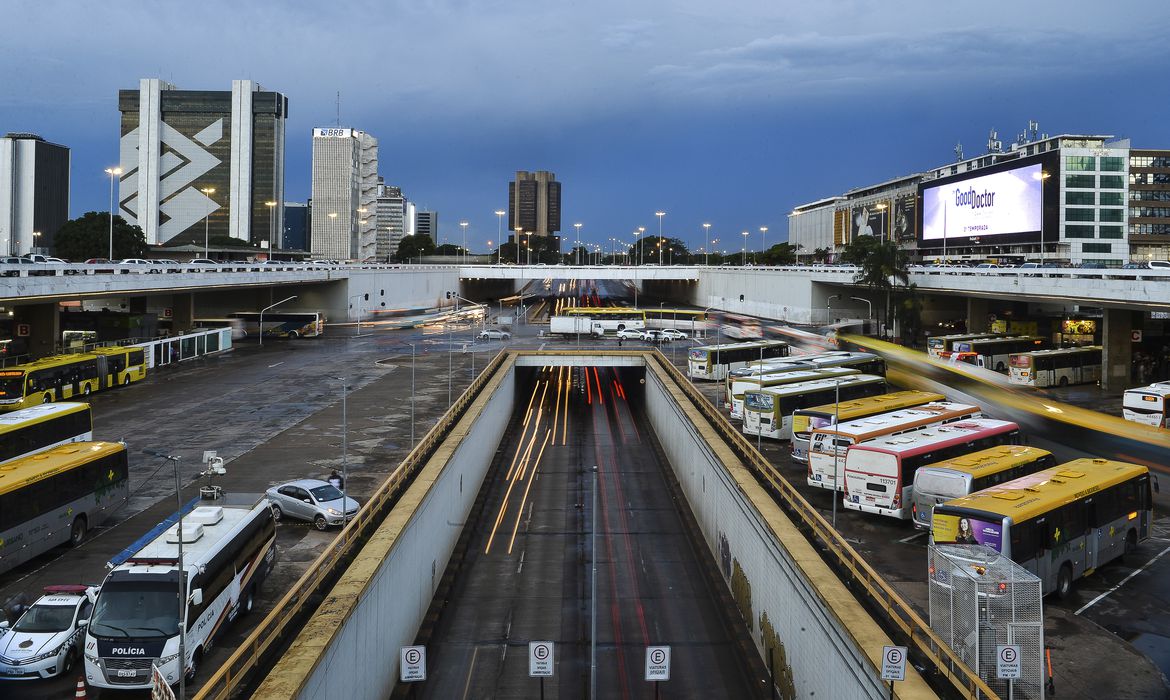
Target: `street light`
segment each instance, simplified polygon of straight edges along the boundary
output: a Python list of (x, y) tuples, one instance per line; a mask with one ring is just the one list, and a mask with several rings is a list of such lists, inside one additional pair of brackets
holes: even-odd
[(711, 225), (710, 223), (703, 223), (702, 226), (705, 231), (704, 262), (704, 266), (709, 266), (709, 251), (710, 245), (709, 236), (709, 232)]
[(40, 237), (42, 233), (38, 231), (34, 231), (32, 234), (33, 238), (32, 252), (36, 252), (39, 248), (38, 242)]
[(515, 230), (514, 243), (515, 244), (516, 258), (515, 262), (519, 265), (519, 247), (521, 244), (521, 237), (523, 232), (522, 227), (518, 226), (513, 230)]
[(875, 209), (879, 211), (880, 215), (879, 222), (879, 226), (881, 234), (880, 240), (888, 240), (886, 233), (885, 223), (886, 225), (885, 217), (888, 206), (885, 202), (880, 202), (875, 205)]
[(575, 260), (576, 264), (580, 266), (580, 231), (583, 224), (579, 222), (573, 224), (576, 230)]
[(765, 226), (761, 226), (759, 229), (761, 233), (761, 240), (762, 244), (761, 251), (761, 257), (767, 249), (766, 244), (766, 233), (769, 227)]
[(113, 259), (113, 227), (114, 205), (114, 185), (116, 177), (123, 173), (122, 167), (105, 168), (105, 172), (110, 175), (110, 196), (109, 227), (109, 247), (108, 258), (112, 263)]
[(746, 266), (746, 253), (747, 243), (749, 232), (744, 230), (742, 233), (743, 238), (742, 259), (742, 265)]
[(527, 259), (527, 265), (531, 267), (531, 238), (532, 232), (528, 231), (524, 233), (526, 237)]
[(851, 296), (850, 299), (863, 302), (867, 304), (867, 327), (873, 318), (872, 309), (872, 302), (869, 300), (864, 298)]
[(269, 245), (271, 251), (275, 246), (275, 235), (274, 214), (277, 201), (265, 201), (265, 206), (269, 208), (270, 214)]
[[(643, 251), (644, 247), (639, 243), (639, 249), (638, 264), (642, 265), (644, 261), (644, 256)], [(639, 234), (644, 234), (646, 228), (641, 226), (638, 228)]]
[(466, 236), (468, 223), (467, 221), (460, 221), (459, 224), (462, 230), (463, 246), (461, 254), (464, 264), (466, 264), (467, 242)]
[(264, 308), (260, 311), (259, 322), (259, 346), (262, 346), (263, 336), (263, 316), (265, 312), (279, 305), (287, 302), (296, 299), (298, 295), (293, 295)]
[[(502, 217), (507, 213), (503, 210), (497, 210), (494, 212), (498, 219), (498, 234), (497, 238), (499, 242), (501, 251), (503, 242), (502, 235)], [(498, 264), (501, 264), (502, 261), (498, 259)]]
[[(209, 222), (208, 224), (210, 210), (205, 212), (204, 220), (205, 218), (205, 240), (204, 259), (209, 258), (209, 237), (208, 230)], [(215, 188), (211, 187), (204, 187), (199, 190), (210, 199), (210, 195), (215, 193)]]
[(658, 220), (659, 256), (658, 264), (662, 266), (662, 250), (661, 246), (662, 238), (662, 226), (663, 218), (667, 213), (663, 211), (658, 211), (654, 213)]
[(174, 466), (175, 488), (176, 501), (178, 505), (178, 517), (177, 528), (178, 578), (179, 588), (178, 592), (179, 664), (179, 691), (178, 698), (185, 699), (185, 680), (187, 663), (186, 650), (186, 633), (185, 614), (187, 606), (187, 594), (188, 584), (185, 566), (184, 552), (183, 519), (183, 506), (181, 494), (180, 469), (181, 456), (168, 455), (154, 450), (141, 450), (145, 454), (158, 457), (171, 462)]

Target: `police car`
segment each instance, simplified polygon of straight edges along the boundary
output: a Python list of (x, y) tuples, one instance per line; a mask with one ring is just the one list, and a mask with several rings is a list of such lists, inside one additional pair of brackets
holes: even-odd
[(78, 624), (90, 617), (98, 590), (96, 586), (76, 585), (46, 586), (43, 596), (27, 609), (14, 624), (0, 621), (0, 680), (24, 680), (50, 677), (70, 672), (81, 658), (81, 649), (84, 638), (83, 628)]

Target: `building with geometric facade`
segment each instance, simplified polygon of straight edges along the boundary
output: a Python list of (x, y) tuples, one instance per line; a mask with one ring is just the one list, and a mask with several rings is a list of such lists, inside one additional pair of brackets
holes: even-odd
[(558, 250), (560, 245), (559, 237), (553, 235), (561, 229), (561, 183), (556, 181), (554, 173), (547, 171), (517, 171), (515, 180), (509, 183), (508, 200), (508, 227), (511, 234), (509, 240), (514, 240), (517, 229), (522, 233), (530, 233), (539, 237), (552, 238), (550, 248)]
[(0, 138), (0, 255), (19, 255), (50, 250), (57, 230), (68, 220), (69, 206), (70, 152), (68, 147), (48, 142), (36, 134), (24, 133), (10, 133)]
[(376, 228), (376, 212), (378, 157), (378, 140), (363, 131), (349, 128), (327, 127), (313, 129), (311, 187), (312, 191), (311, 230), (311, 252), (315, 257), (342, 260), (366, 260), (374, 257), (377, 251)]
[(284, 186), (285, 126), (288, 113), (288, 99), (281, 93), (266, 91), (252, 80), (233, 80), (231, 91), (181, 90), (159, 79), (142, 79), (137, 90), (119, 90), (118, 103), (121, 114), (119, 215), (142, 228), (150, 245), (194, 243), (202, 246), (205, 237), (230, 237), (246, 242), (280, 248), (279, 233), (283, 231), (283, 207), (270, 207), (265, 202), (283, 202)]

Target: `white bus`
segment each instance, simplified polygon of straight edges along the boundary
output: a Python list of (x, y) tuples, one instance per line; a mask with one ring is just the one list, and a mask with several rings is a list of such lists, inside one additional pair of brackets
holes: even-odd
[(743, 420), (743, 404), (745, 392), (749, 390), (757, 390), (813, 380), (862, 374), (859, 370), (848, 368), (805, 369), (796, 364), (786, 368), (780, 368), (775, 372), (751, 378), (727, 378), (730, 413), (732, 419)]
[(912, 520), (915, 527), (921, 529), (930, 529), (933, 508), (940, 503), (965, 496), (1054, 466), (1056, 462), (1055, 456), (1046, 450), (1020, 445), (1003, 445), (935, 463), (918, 469), (914, 477)]
[(1009, 365), (1011, 355), (1042, 349), (1046, 343), (1045, 339), (1039, 336), (1012, 336), (962, 341), (953, 343), (953, 352), (960, 353), (974, 353), (976, 357), (975, 365), (1000, 372), (1006, 372)]
[(838, 396), (843, 400), (883, 394), (886, 390), (885, 378), (877, 375), (857, 374), (839, 377), (819, 379), (756, 390), (748, 390), (744, 397), (744, 418), (742, 429), (743, 433), (779, 440), (790, 439), (792, 432), (792, 414), (798, 409), (821, 404)]
[(739, 379), (789, 371), (835, 368), (849, 368), (865, 374), (886, 375), (886, 367), (884, 359), (874, 353), (842, 351), (829, 351), (818, 353), (788, 356), (781, 360), (763, 361), (756, 360), (730, 372), (726, 388), (727, 402), (731, 403), (733, 398), (730, 386), (730, 378)]
[(929, 337), (927, 339), (927, 352), (930, 357), (941, 357), (942, 353), (954, 350), (954, 344), (958, 342), (999, 337), (1004, 337), (1004, 334), (990, 333), (963, 333)]
[[(171, 525), (126, 560), (116, 565), (103, 582), (86, 633), (84, 652), (86, 681), (99, 688), (144, 689), (151, 688), (151, 667), (156, 664), (169, 685), (179, 682), (180, 619), (186, 631), (184, 665), (188, 679), (194, 677), (206, 650), (237, 615), (252, 609), (256, 589), (271, 570), (275, 559), (275, 520), (266, 499), (244, 505), (197, 506), (182, 519), (182, 541), (185, 571), (180, 572), (178, 558), (179, 524)], [(187, 596), (180, 615), (180, 577)]]
[(692, 379), (721, 380), (727, 377), (730, 371), (744, 366), (752, 361), (789, 356), (789, 345), (783, 341), (762, 340), (761, 341), (694, 347), (688, 353), (688, 374)]
[(0, 465), (61, 444), (92, 440), (92, 418), (89, 404), (83, 403), (62, 402), (58, 403), (42, 404), (0, 415)]
[(1012, 422), (980, 418), (955, 422), (877, 439), (850, 447), (846, 454), (844, 473), (844, 504), (846, 508), (902, 519), (909, 519), (913, 496), (914, 474), (920, 467), (999, 445), (1020, 444), (1019, 426)]
[(627, 329), (641, 330), (646, 328), (646, 314), (644, 310), (624, 307), (573, 307), (565, 310), (564, 315), (570, 317), (584, 317), (589, 319), (590, 332), (596, 335), (601, 335)]
[(880, 438), (965, 419), (982, 417), (979, 406), (943, 401), (938, 401), (923, 405), (872, 416), (845, 421), (835, 426), (829, 425), (814, 430), (809, 437), (807, 483), (811, 486), (841, 491), (844, 487), (837, 482), (836, 476), (843, 468), (847, 450), (852, 446)]
[(863, 398), (825, 404), (797, 410), (793, 413), (792, 436), (790, 447), (792, 459), (800, 463), (807, 463), (809, 443), (812, 432), (821, 428), (829, 428), (839, 423), (884, 414), (946, 400), (945, 396), (938, 393), (913, 390), (907, 390)]
[(1084, 347), (1042, 350), (1011, 354), (1009, 361), (1009, 383), (1037, 387), (1064, 386), (1071, 384), (1094, 383), (1100, 381), (1102, 364), (1102, 346), (1084, 346)]
[(1133, 388), (1125, 391), (1123, 399), (1123, 417), (1127, 420), (1157, 427), (1170, 428), (1170, 417), (1167, 410), (1167, 405), (1170, 400), (1170, 382), (1157, 382), (1144, 387)]

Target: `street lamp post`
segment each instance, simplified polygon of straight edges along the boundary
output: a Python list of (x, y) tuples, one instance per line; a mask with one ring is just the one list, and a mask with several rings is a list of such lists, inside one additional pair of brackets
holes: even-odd
[(461, 256), (464, 264), (466, 264), (467, 244), (467, 237), (466, 239), (467, 227), (469, 222), (465, 221), (460, 221), (459, 224), (462, 230), (463, 247), (461, 252)]
[(709, 267), (709, 251), (710, 245), (709, 236), (709, 232), (711, 225), (710, 223), (702, 223), (705, 233), (704, 260), (704, 265)]
[(662, 228), (663, 218), (667, 212), (661, 211), (656, 211), (654, 215), (658, 218), (659, 258), (658, 263), (661, 267), (662, 263)]
[(850, 299), (853, 300), (863, 302), (867, 304), (867, 327), (873, 318), (872, 309), (872, 302), (869, 300), (864, 298), (851, 296)]
[(742, 233), (743, 238), (742, 259), (742, 265), (746, 266), (746, 253), (747, 243), (749, 232), (744, 230)]
[(526, 238), (527, 260), (526, 265), (531, 266), (531, 238), (532, 232), (528, 230), (525, 234)]
[(178, 506), (177, 536), (178, 572), (178, 606), (179, 650), (179, 692), (177, 697), (181, 700), (185, 700), (185, 679), (187, 668), (186, 645), (186, 626), (185, 615), (187, 604), (188, 584), (185, 566), (183, 526), (183, 506), (181, 494), (180, 467), (181, 456), (169, 455), (153, 450), (143, 450), (143, 453), (170, 461), (174, 465), (175, 488), (176, 501)]
[(114, 205), (114, 186), (115, 180), (123, 171), (121, 167), (105, 168), (105, 172), (110, 175), (110, 199), (109, 222), (109, 241), (108, 258), (112, 263), (113, 259), (113, 227)]
[(258, 331), (259, 335), (259, 346), (262, 346), (263, 336), (263, 316), (265, 312), (279, 305), (287, 302), (296, 299), (298, 295), (293, 295), (266, 307), (260, 311), (259, 320), (259, 327)]
[[(507, 213), (503, 210), (497, 210), (494, 212), (498, 219), (498, 240), (501, 251), (503, 242), (502, 235), (502, 218)], [(502, 260), (498, 257), (498, 264), (502, 264)], [(498, 255), (502, 255), (502, 251), (501, 253)]]
[[(638, 266), (642, 265), (644, 261), (644, 246), (639, 241)], [(646, 228), (639, 226), (638, 229), (639, 234), (644, 234)]]
[(875, 209), (879, 211), (880, 215), (879, 220), (879, 226), (881, 235), (879, 240), (888, 240), (888, 236), (886, 233), (886, 222), (885, 217), (888, 206), (885, 202), (880, 202), (875, 205)]
[(265, 201), (265, 206), (269, 208), (270, 213), (269, 244), (270, 252), (275, 246), (275, 219), (274, 214), (277, 201)]
[(766, 244), (766, 233), (769, 227), (765, 226), (761, 226), (759, 229), (761, 233), (761, 241), (762, 245), (761, 250), (761, 259), (767, 249)]
[[(209, 225), (208, 223), (210, 211), (206, 211), (204, 216), (205, 222), (205, 239), (204, 258), (209, 258)], [(215, 193), (215, 188), (211, 187), (204, 187), (199, 189), (203, 194), (209, 198), (211, 194)]]
[(576, 243), (574, 251), (575, 255), (575, 263), (580, 266), (580, 231), (583, 224), (579, 222), (573, 224), (576, 230)]

